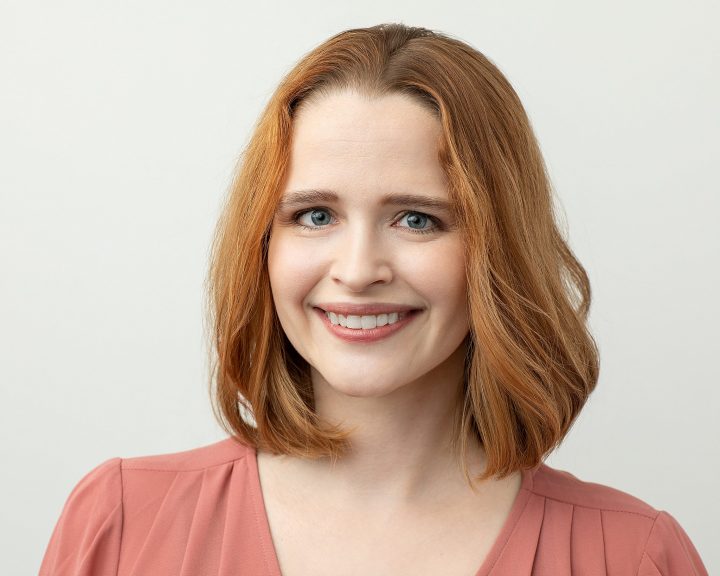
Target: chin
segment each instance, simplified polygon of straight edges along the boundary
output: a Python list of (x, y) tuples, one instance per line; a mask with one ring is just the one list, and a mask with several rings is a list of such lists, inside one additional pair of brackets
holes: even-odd
[(348, 378), (334, 375), (322, 376), (321, 380), (325, 386), (340, 394), (351, 397), (362, 398), (382, 397), (393, 392), (409, 382), (405, 381), (393, 381), (371, 377), (369, 373), (358, 377), (352, 377)]

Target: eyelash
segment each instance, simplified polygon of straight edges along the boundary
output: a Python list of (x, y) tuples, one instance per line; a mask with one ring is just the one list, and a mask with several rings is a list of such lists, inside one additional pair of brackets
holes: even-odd
[[(417, 214), (427, 217), (432, 222), (433, 226), (430, 228), (421, 230), (407, 227), (407, 229), (414, 233), (421, 234), (429, 234), (443, 229), (442, 222), (434, 216), (421, 212), (408, 210), (402, 213), (399, 219), (403, 218), (409, 214)], [(328, 213), (332, 212), (330, 210), (322, 207), (314, 207), (312, 208), (304, 209), (293, 214), (292, 219), (293, 223), (303, 229), (314, 231), (327, 227), (325, 226), (309, 226), (299, 223), (298, 219), (305, 214), (314, 211), (323, 211)]]

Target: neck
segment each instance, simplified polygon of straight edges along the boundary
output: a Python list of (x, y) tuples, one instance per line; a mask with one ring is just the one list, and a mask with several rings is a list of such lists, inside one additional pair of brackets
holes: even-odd
[[(326, 421), (352, 429), (350, 452), (334, 463), (327, 458), (316, 460), (294, 459), (288, 462), (298, 483), (334, 502), (348, 502), (368, 508), (404, 507), (409, 508), (429, 502), (439, 503), (470, 491), (457, 456), (452, 447), (454, 413), (462, 392), (465, 350), (461, 347), (452, 357), (419, 380), (409, 383), (382, 396), (360, 397), (339, 393), (317, 373), (313, 371), (313, 381), (316, 413)], [(475, 441), (468, 449), (468, 462), (471, 475), (477, 475), (484, 469), (485, 455), (481, 445)]]

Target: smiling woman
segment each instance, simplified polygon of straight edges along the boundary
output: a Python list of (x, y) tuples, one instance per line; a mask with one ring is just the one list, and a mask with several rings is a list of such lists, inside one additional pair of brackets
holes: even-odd
[(707, 574), (691, 540), (673, 517), (622, 491), (587, 482), (542, 462), (563, 440), (598, 381), (598, 350), (586, 325), (591, 293), (587, 275), (558, 230), (544, 161), (523, 106), (505, 77), (485, 56), (458, 40), (428, 29), (389, 24), (341, 32), (305, 56), (283, 80), (266, 108), (241, 161), (216, 234), (208, 280), (209, 308), (213, 329), (212, 391), (216, 416), (230, 436), (226, 440), (182, 453), (109, 460), (90, 472), (71, 494), (48, 548), (40, 574), (154, 574), (289, 575), (384, 574), (505, 576), (591, 574)]
[[(352, 397), (416, 396), (421, 388), (432, 394), (434, 410), (449, 409), (456, 404), (457, 387), (463, 380), (465, 350), (453, 355), (469, 333), (463, 238), (455, 223), (446, 177), (437, 157), (443, 129), (435, 116), (409, 96), (393, 94), (372, 98), (351, 90), (343, 90), (305, 103), (296, 110), (290, 159), (279, 210), (271, 227), (268, 254), (268, 274), (278, 319), (294, 350), (305, 360), (311, 372), (316, 414), (329, 421), (334, 419), (328, 388)], [(294, 192), (307, 185), (326, 192), (311, 194)], [(392, 434), (394, 441), (407, 447), (396, 429)], [(399, 410), (392, 417), (395, 422), (403, 420)], [(439, 382), (437, 373), (453, 374)], [(331, 413), (318, 413), (318, 403)], [(346, 342), (365, 343), (365, 346), (348, 346)], [(352, 369), (362, 362), (363, 370)]]

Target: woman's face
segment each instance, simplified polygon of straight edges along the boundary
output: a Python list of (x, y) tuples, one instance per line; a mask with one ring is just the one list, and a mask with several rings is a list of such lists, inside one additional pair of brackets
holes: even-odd
[[(438, 160), (441, 123), (415, 100), (396, 94), (371, 100), (351, 92), (337, 92), (302, 107), (295, 119), (290, 165), (280, 204), (273, 221), (269, 246), (268, 267), (273, 299), (281, 325), (294, 348), (312, 367), (313, 382), (323, 381), (337, 391), (352, 396), (381, 396), (435, 374), (443, 374), (449, 363), (462, 367), (465, 353), (463, 341), (469, 331), (462, 238), (452, 218), (446, 178)], [(423, 206), (422, 201), (436, 202), (438, 206)]]

